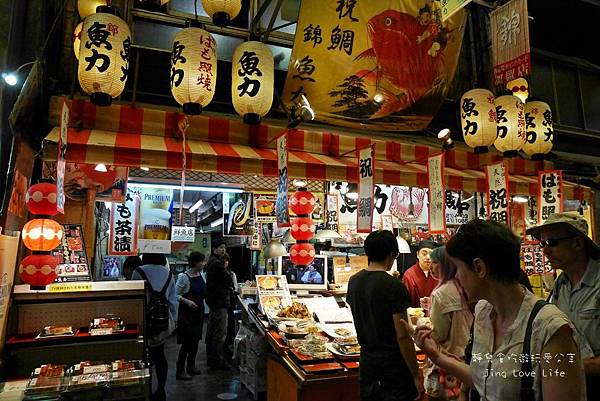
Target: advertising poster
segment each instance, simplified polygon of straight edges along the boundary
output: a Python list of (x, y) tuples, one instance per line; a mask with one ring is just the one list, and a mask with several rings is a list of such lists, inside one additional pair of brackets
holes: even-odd
[(259, 303), (264, 314), (271, 318), (277, 317), (277, 313), (284, 308), (290, 306), (292, 302), (287, 280), (285, 275), (256, 275), (257, 287), (259, 299)]
[(249, 192), (245, 192), (241, 193), (223, 193), (223, 236), (251, 236), (254, 229), (254, 219), (253, 194)]
[(27, 179), (19, 170), (15, 170), (13, 181), (13, 187), (9, 204), (8, 211), (14, 215), (20, 218), (25, 218), (26, 205)]
[(115, 203), (111, 204), (109, 241), (108, 250), (108, 255), (120, 255), (124, 256), (137, 255), (138, 249), (139, 206), (139, 197), (130, 187), (127, 193), (125, 202), (121, 204)]
[(81, 225), (77, 224), (63, 224), (64, 234), (61, 246), (53, 251), (53, 255), (57, 256), (59, 262), (58, 269), (58, 276), (55, 282), (60, 283), (82, 281), (91, 281), (91, 273), (83, 236), (83, 230)]
[(449, 89), (457, 67), (466, 20), (466, 13), (461, 9), (446, 21), (442, 21), (442, 1), (436, 0), (418, 2), (413, 0), (340, 1), (302, 0), (294, 43), (282, 99), (285, 104), (290, 106), (307, 100), (318, 121), (365, 130), (417, 131), (426, 128), (438, 110)]
[(276, 206), (276, 194), (266, 194), (254, 193), (254, 198), (256, 213), (256, 221), (262, 223), (273, 223), (277, 221), (277, 217), (275, 212)]
[(145, 188), (134, 187), (133, 192), (138, 192), (140, 200), (139, 215), (139, 238), (147, 240), (170, 240), (173, 208), (173, 189), (151, 188)]

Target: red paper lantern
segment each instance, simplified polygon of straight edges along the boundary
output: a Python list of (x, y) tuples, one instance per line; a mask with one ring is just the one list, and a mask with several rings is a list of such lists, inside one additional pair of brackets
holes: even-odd
[(61, 225), (55, 221), (50, 219), (33, 219), (26, 223), (22, 231), (22, 241), (27, 248), (34, 251), (50, 251), (56, 248), (61, 243), (63, 236), (63, 229)]
[(31, 285), (32, 286), (45, 286), (55, 281), (57, 277), (58, 259), (51, 255), (34, 255), (36, 254), (25, 257), (21, 262), (19, 266), (19, 273), (22, 281)]
[(40, 183), (31, 186), (28, 190), (26, 196), (26, 201), (28, 209), (32, 214), (38, 215), (53, 216), (57, 214), (57, 189), (55, 184), (49, 183)]
[(292, 237), (298, 241), (308, 241), (314, 236), (316, 228), (314, 223), (312, 219), (308, 217), (296, 217), (291, 220), (291, 233)]
[(290, 259), (294, 265), (308, 265), (314, 260), (315, 254), (315, 250), (312, 244), (308, 243), (298, 243), (293, 245), (290, 249)]
[(289, 201), (289, 205), (292, 211), (297, 215), (310, 215), (313, 211), (316, 204), (316, 199), (312, 193), (308, 191), (304, 190), (300, 190), (294, 192), (291, 196)]

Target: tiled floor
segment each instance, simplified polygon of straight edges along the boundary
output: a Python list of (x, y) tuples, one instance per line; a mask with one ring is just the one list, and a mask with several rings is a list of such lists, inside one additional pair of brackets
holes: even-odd
[[(166, 388), (167, 396), (167, 400), (172, 401), (217, 401), (221, 399), (234, 399), (242, 401), (250, 401), (254, 399), (251, 393), (241, 384), (240, 380), (239, 371), (234, 367), (228, 372), (210, 370), (206, 364), (206, 359), (205, 346), (203, 340), (200, 341), (200, 345), (197, 357), (197, 365), (202, 371), (202, 375), (194, 376), (192, 381), (180, 381), (176, 380), (175, 375), (176, 371), (175, 367), (179, 346), (176, 342), (176, 337), (172, 336), (167, 341), (165, 348), (166, 357), (169, 363), (169, 369)], [(226, 393), (235, 394), (238, 398), (224, 398)]]

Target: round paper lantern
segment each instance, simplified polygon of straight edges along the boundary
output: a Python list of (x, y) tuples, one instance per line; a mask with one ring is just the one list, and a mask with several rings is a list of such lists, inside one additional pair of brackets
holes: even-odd
[(528, 83), (526, 79), (521, 77), (514, 80), (510, 81), (506, 84), (506, 88), (511, 91), (513, 95), (519, 98), (522, 102), (526, 102), (526, 101), (529, 96), (529, 92)]
[(507, 157), (513, 157), (518, 155), (518, 151), (522, 149), (526, 141), (525, 124), (524, 107), (522, 102), (518, 97), (511, 95), (505, 95), (495, 99), (496, 108), (497, 130), (497, 137), (493, 145)]
[(90, 15), (95, 13), (98, 6), (107, 6), (107, 0), (78, 0), (77, 4), (77, 8), (80, 16), (83, 19)]
[(554, 134), (551, 109), (547, 103), (540, 101), (530, 101), (525, 104), (525, 116), (526, 142), (523, 147), (523, 151), (534, 159), (539, 160), (543, 159), (545, 154), (549, 153), (553, 146), (553, 142)]
[(80, 22), (76, 27), (73, 34), (73, 48), (74, 54), (77, 60), (79, 60), (79, 54), (81, 39), (81, 34), (83, 26), (83, 22)]
[(202, 109), (212, 101), (216, 87), (217, 69), (216, 40), (205, 30), (195, 27), (189, 27), (179, 31), (174, 39), (171, 60), (170, 82), (172, 95), (179, 104), (183, 106), (183, 113), (190, 115), (196, 115), (201, 113)]
[(461, 116), (461, 124), (464, 140), (466, 144), (474, 149), (476, 153), (483, 153), (488, 151), (488, 147), (493, 144), (497, 136), (496, 115), (496, 109), (494, 99), (494, 95), (488, 89), (472, 89), (464, 94), (460, 100)]
[(236, 48), (232, 60), (233, 64), (232, 71), (232, 102), (237, 113), (243, 116), (245, 124), (258, 124), (261, 117), (267, 114), (271, 107), (273, 99), (274, 83), (274, 63), (272, 53), (266, 44), (256, 41), (249, 41), (241, 44)]
[(41, 255), (34, 254), (24, 258), (19, 265), (19, 273), (22, 281), (36, 287), (41, 286), (45, 286), (54, 282), (57, 277), (58, 259), (54, 256), (45, 254)]
[(28, 209), (31, 213), (36, 215), (53, 216), (57, 214), (57, 189), (55, 184), (47, 183), (40, 183), (31, 186), (28, 190), (26, 196), (26, 202)]
[(290, 259), (293, 264), (298, 265), (307, 265), (311, 263), (314, 259), (315, 255), (315, 250), (312, 244), (308, 243), (298, 243), (291, 246), (290, 251)]
[(315, 235), (316, 227), (312, 219), (308, 217), (297, 217), (291, 219), (291, 233), (292, 237), (298, 241), (308, 241)]
[(304, 189), (299, 189), (290, 196), (289, 205), (292, 211), (297, 215), (310, 215), (313, 211), (316, 204), (316, 199), (312, 193)]
[(130, 31), (125, 21), (116, 16), (116, 8), (109, 6), (103, 6), (98, 9), (98, 13), (92, 14), (84, 20), (81, 35), (81, 43), (79, 47), (79, 59), (78, 76), (81, 87), (86, 93), (91, 95), (91, 102), (102, 107), (111, 105), (112, 99), (120, 95), (124, 89), (128, 74), (129, 64), (129, 57), (131, 42)]
[(207, 15), (211, 17), (214, 24), (221, 27), (224, 27), (230, 24), (230, 21), (236, 17), (240, 13), (242, 4), (241, 5), (241, 0), (202, 0), (201, 3)]
[(33, 219), (26, 223), (22, 231), (22, 241), (27, 248), (33, 251), (50, 251), (56, 248), (61, 243), (63, 236), (63, 229), (61, 225), (55, 221), (50, 219)]

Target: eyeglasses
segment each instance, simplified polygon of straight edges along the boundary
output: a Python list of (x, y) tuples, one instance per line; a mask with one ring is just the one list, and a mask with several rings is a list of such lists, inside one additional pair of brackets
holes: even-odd
[(571, 239), (572, 239), (578, 236), (577, 235), (573, 235), (571, 236), (559, 238), (553, 238), (545, 240), (541, 240), (540, 243), (540, 247), (542, 248), (549, 247), (553, 247), (558, 245), (560, 241)]

